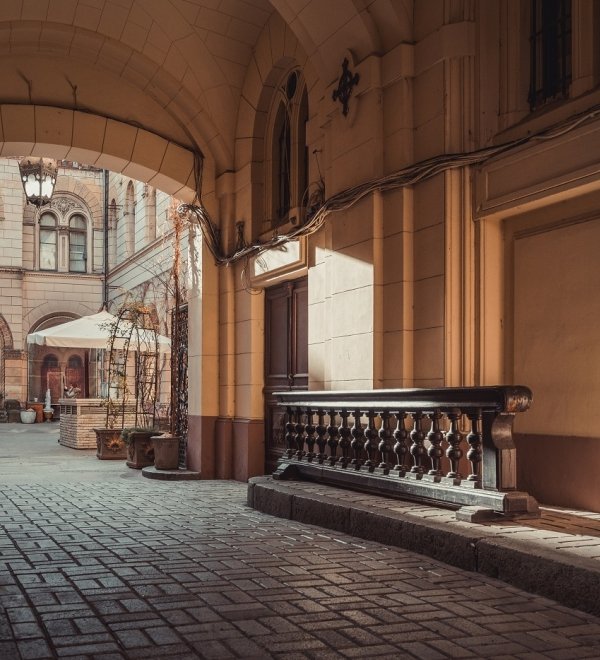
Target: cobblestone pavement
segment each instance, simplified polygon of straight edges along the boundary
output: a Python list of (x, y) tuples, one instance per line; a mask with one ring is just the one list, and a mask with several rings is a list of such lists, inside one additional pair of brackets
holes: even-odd
[(246, 484), (231, 482), (162, 482), (143, 479), (120, 463), (95, 461), (91, 453), (47, 447), (49, 458), (35, 461), (28, 473), (27, 460), (16, 459), (15, 437), (0, 429), (0, 522), (3, 532), (0, 538), (0, 658), (283, 658), (287, 659), (372, 657), (389, 658), (600, 658), (600, 620), (482, 576), (453, 568), (407, 551), (258, 513), (245, 505)]

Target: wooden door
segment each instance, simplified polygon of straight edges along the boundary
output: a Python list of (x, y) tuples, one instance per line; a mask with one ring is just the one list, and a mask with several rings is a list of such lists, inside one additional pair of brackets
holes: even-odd
[(265, 383), (264, 391), (265, 407), (265, 464), (267, 473), (271, 473), (285, 449), (285, 421), (283, 412), (277, 408), (273, 393), (278, 391), (303, 390), (308, 389), (308, 288), (307, 277), (267, 289), (265, 300)]

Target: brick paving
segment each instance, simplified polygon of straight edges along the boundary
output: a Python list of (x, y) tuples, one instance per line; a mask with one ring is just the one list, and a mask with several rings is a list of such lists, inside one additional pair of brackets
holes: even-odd
[(164, 482), (147, 480), (120, 463), (96, 461), (91, 454), (43, 444), (42, 458), (24, 461), (11, 436), (0, 427), (0, 565), (0, 656), (3, 660), (47, 658), (303, 658), (551, 658), (600, 658), (600, 619), (479, 574), (467, 572), (411, 552), (312, 526), (266, 515), (246, 507), (246, 485), (234, 482)]

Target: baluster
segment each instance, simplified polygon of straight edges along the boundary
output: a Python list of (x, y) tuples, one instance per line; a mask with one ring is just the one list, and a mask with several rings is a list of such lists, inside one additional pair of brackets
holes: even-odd
[(463, 456), (463, 452), (460, 446), (464, 435), (460, 432), (459, 425), (459, 419), (461, 415), (460, 410), (456, 411), (449, 412), (447, 416), (450, 421), (450, 428), (446, 435), (446, 440), (449, 446), (446, 451), (446, 455), (450, 462), (450, 470), (447, 475), (448, 478), (456, 480), (463, 479), (459, 471), (459, 460)]
[(413, 423), (413, 428), (409, 435), (412, 441), (410, 452), (413, 458), (413, 465), (411, 468), (410, 473), (418, 476), (418, 479), (423, 473), (424, 469), (422, 464), (423, 458), (426, 454), (426, 450), (424, 445), (425, 435), (422, 426), (423, 413), (419, 411), (412, 413)]
[(298, 409), (297, 418), (295, 429), (296, 433), (295, 438), (297, 450), (296, 455), (299, 460), (301, 460), (304, 454), (304, 444), (305, 440), (304, 435), (304, 430), (305, 426), (302, 422), (303, 413), (301, 409)]
[(351, 446), (354, 456), (351, 463), (358, 471), (362, 464), (362, 455), (361, 457), (364, 441), (364, 431), (360, 420), (361, 418), (361, 410), (356, 410), (353, 412), (354, 422), (351, 432), (353, 439), (351, 442)]
[(327, 430), (329, 438), (327, 444), (330, 447), (329, 462), (333, 467), (337, 460), (336, 452), (337, 454), (338, 438), (337, 440), (338, 432), (338, 428), (336, 424), (336, 411), (332, 409), (328, 412), (329, 418), (329, 423)]
[(294, 432), (295, 430), (294, 413), (291, 407), (287, 407), (287, 412), (288, 420), (285, 427), (287, 432), (285, 438), (288, 447), (286, 453), (288, 458), (292, 458), (294, 454), (295, 446), (295, 436)]
[(365, 439), (363, 448), (367, 455), (367, 459), (364, 464), (368, 469), (369, 472), (373, 472), (376, 465), (376, 457), (377, 445), (375, 440), (378, 436), (374, 418), (375, 418), (375, 411), (368, 411), (368, 426), (364, 433)]
[(397, 458), (397, 463), (393, 469), (399, 473), (399, 476), (404, 476), (408, 468), (406, 461), (408, 450), (408, 432), (405, 425), (406, 413), (404, 412), (399, 412), (394, 414), (397, 420), (397, 426), (393, 433), (395, 441), (393, 450)]
[(306, 443), (308, 451), (306, 455), (308, 461), (311, 462), (315, 456), (314, 450), (315, 440), (315, 434), (316, 428), (313, 423), (313, 412), (309, 407), (306, 412), (307, 418), (307, 424), (305, 428), (306, 436)]
[(324, 462), (325, 457), (325, 453), (326, 441), (325, 436), (327, 432), (327, 428), (324, 424), (324, 411), (320, 409), (317, 411), (318, 417), (318, 424), (316, 428), (317, 438), (316, 443), (319, 449), (319, 453), (317, 457), (318, 462), (321, 464)]
[(342, 456), (339, 463), (345, 468), (348, 464), (350, 459), (349, 458), (350, 442), (349, 437), (351, 432), (347, 420), (349, 413), (345, 410), (341, 410), (341, 416), (342, 420), (338, 430), (340, 437), (340, 447), (342, 452)]
[(390, 469), (390, 464), (388, 461), (388, 455), (390, 452), (390, 446), (389, 442), (390, 432), (389, 423), (390, 413), (384, 410), (381, 414), (382, 423), (378, 434), (380, 441), (378, 447), (380, 453), (381, 461), (378, 467), (383, 470), (384, 474), (388, 474)]
[(467, 453), (467, 459), (471, 462), (472, 472), (467, 478), (468, 481), (475, 482), (481, 482), (482, 454), (482, 436), (480, 428), (480, 423), (482, 419), (481, 409), (467, 415), (471, 423), (471, 430), (467, 437), (467, 441), (470, 447)]
[(442, 477), (441, 464), (441, 458), (443, 455), (443, 450), (441, 446), (444, 436), (443, 432), (440, 429), (440, 419), (442, 415), (439, 410), (437, 410), (429, 415), (432, 422), (431, 428), (427, 436), (427, 438), (431, 445), (427, 452), (431, 462), (431, 468), (428, 473), (430, 475), (436, 477)]

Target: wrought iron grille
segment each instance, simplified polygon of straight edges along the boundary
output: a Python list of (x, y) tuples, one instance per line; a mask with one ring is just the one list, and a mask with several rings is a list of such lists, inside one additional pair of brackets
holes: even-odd
[(188, 414), (188, 305), (182, 305), (178, 310), (172, 310), (172, 348), (171, 359), (172, 381), (171, 399), (172, 421), (172, 433), (180, 437), (179, 454), (179, 463), (182, 468), (187, 467)]

